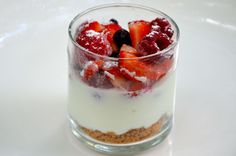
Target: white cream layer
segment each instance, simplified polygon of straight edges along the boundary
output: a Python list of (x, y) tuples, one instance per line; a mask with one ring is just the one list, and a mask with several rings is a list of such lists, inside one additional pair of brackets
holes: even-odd
[(85, 84), (78, 79), (69, 78), (69, 99), (68, 110), (71, 117), (75, 120), (82, 126), (90, 129), (97, 130), (104, 132), (114, 132), (117, 134), (121, 134), (126, 132), (131, 129), (151, 126), (153, 123), (157, 122), (162, 115), (166, 113), (168, 114), (172, 114), (175, 95), (175, 71), (164, 81), (154, 86), (152, 90), (148, 92), (135, 97), (131, 97), (125, 94), (125, 92), (114, 88), (110, 89), (102, 89), (90, 87)]

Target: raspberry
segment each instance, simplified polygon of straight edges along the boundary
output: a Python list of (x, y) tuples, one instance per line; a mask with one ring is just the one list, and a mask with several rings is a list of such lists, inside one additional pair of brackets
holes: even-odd
[[(167, 36), (171, 38), (173, 36), (173, 32), (174, 32), (171, 28), (171, 26), (167, 19), (163, 18), (156, 18), (155, 20), (151, 21), (151, 27), (153, 31), (161, 31), (161, 32), (166, 34)], [(159, 26), (160, 28), (157, 27)]]
[(83, 32), (77, 36), (76, 40), (78, 44), (79, 44), (83, 47), (92, 52), (97, 54), (109, 56), (112, 54), (112, 49), (110, 44), (105, 35), (102, 33), (97, 32), (93, 30), (89, 30), (84, 32)]
[(144, 56), (155, 53), (159, 51), (160, 51), (160, 50), (156, 42), (156, 37), (151, 34), (155, 33), (157, 32), (152, 32), (154, 33), (150, 33), (150, 34), (145, 36), (140, 42), (138, 46), (138, 51), (140, 54), (140, 55)]
[(160, 49), (161, 50), (162, 50), (168, 47), (173, 41), (164, 33), (158, 33), (160, 34), (156, 36), (156, 42), (158, 46)]
[(166, 34), (159, 32), (153, 31), (147, 35), (142, 39), (138, 45), (138, 52), (143, 56), (155, 53), (168, 47), (172, 42), (172, 41)]

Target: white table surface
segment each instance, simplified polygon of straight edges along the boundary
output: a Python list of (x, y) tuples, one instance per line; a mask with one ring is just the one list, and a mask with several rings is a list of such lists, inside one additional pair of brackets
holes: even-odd
[(175, 19), (181, 30), (180, 53), (177, 81), (177, 94), (175, 124), (170, 136), (160, 146), (139, 155), (143, 156), (236, 156), (236, 0), (200, 0), (196, 1), (184, 0), (168, 0), (158, 1), (154, 0), (146, 1), (140, 0), (136, 1), (118, 0), (114, 1), (96, 0), (30, 0), (22, 1), (12, 0), (6, 1), (0, 0), (0, 7), (0, 156), (85, 156), (102, 155), (87, 149), (71, 135), (66, 118), (67, 92), (67, 57), (66, 48), (68, 39), (67, 30), (69, 21), (79, 12), (89, 7), (110, 2), (130, 2), (143, 3), (165, 12)]

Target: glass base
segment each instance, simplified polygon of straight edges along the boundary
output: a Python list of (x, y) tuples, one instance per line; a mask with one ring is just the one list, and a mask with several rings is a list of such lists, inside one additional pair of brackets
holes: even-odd
[(171, 130), (172, 126), (172, 117), (170, 117), (168, 121), (164, 124), (162, 128), (158, 134), (152, 137), (146, 139), (142, 141), (132, 143), (124, 144), (117, 144), (105, 143), (94, 139), (90, 137), (83, 132), (72, 118), (68, 117), (70, 122), (70, 127), (71, 125), (72, 132), (77, 139), (91, 149), (102, 153), (114, 155), (129, 155), (136, 154), (151, 148), (159, 144), (160, 143), (167, 137)]

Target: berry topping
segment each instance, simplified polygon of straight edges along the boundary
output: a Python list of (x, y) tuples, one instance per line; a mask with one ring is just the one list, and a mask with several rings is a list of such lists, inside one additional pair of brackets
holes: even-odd
[[(147, 80), (156, 80), (164, 73), (161, 73), (153, 66), (145, 63), (138, 59), (139, 58), (135, 55), (135, 51), (133, 52), (127, 51), (127, 44), (126, 46), (122, 46), (120, 52), (120, 58), (123, 58), (120, 60), (119, 61), (119, 65), (121, 69), (121, 71), (124, 75), (127, 78), (131, 80), (146, 83)], [(124, 61), (123, 59), (124, 57), (125, 59)]]
[(172, 40), (165, 34), (160, 32), (152, 31), (152, 32), (145, 36), (139, 43), (137, 48), (139, 53), (143, 56), (155, 53), (168, 47), (172, 42)]
[(141, 41), (144, 36), (150, 32), (151, 28), (150, 23), (146, 21), (142, 20), (137, 21), (129, 22), (128, 27), (129, 27), (130, 35), (132, 42), (133, 47), (136, 48), (137, 48), (138, 43)]
[(102, 32), (104, 30), (104, 26), (98, 22), (97, 21), (93, 21), (89, 23), (87, 21), (84, 25), (84, 27), (82, 31), (84, 32), (90, 30), (94, 30), (96, 32)]
[(124, 29), (121, 29), (117, 31), (116, 32), (113, 37), (113, 39), (118, 47), (120, 49), (123, 44), (130, 45), (132, 44), (131, 41), (130, 35), (128, 31)]
[[(164, 33), (170, 37), (170, 39), (173, 35), (173, 29), (172, 31), (171, 26), (167, 19), (163, 18), (156, 18), (155, 20), (151, 21), (151, 24), (152, 30), (156, 31), (160, 31), (159, 30), (163, 33)], [(160, 28), (157, 27), (159, 26)]]
[(112, 18), (111, 20), (110, 18), (110, 22), (116, 24), (118, 24), (118, 21), (116, 19)]
[(80, 73), (81, 76), (83, 81), (87, 83), (89, 85), (94, 87), (105, 88), (111, 88), (112, 86), (112, 85), (102, 70), (102, 69), (104, 62), (100, 60), (95, 60), (97, 61), (90, 61), (86, 63), (84, 68)]
[(105, 71), (104, 72), (105, 74), (109, 79), (114, 87), (129, 91), (137, 91), (142, 89), (145, 88), (145, 84), (137, 81), (131, 81), (126, 79), (122, 73), (119, 67), (117, 66), (113, 66), (111, 67)]
[(154, 39), (153, 39), (149, 37), (144, 37), (140, 42), (138, 45), (138, 50), (140, 54), (140, 55), (144, 56), (155, 53), (159, 51), (160, 51), (160, 50), (157, 44)]
[(151, 25), (157, 25), (161, 27), (162, 28), (166, 27), (170, 27), (171, 26), (169, 22), (167, 22), (169, 21), (164, 18), (158, 18), (154, 19), (152, 22), (151, 20)]
[(173, 54), (163, 54), (161, 53), (150, 58), (140, 58), (138, 57), (157, 53), (167, 47), (174, 41), (170, 39), (173, 35), (173, 31), (169, 22), (163, 18), (157, 18), (150, 22), (142, 20), (133, 21), (128, 23), (129, 32), (119, 25), (117, 20), (112, 18), (107, 24), (101, 24), (96, 21), (82, 23), (79, 29), (76, 38), (76, 42), (81, 46), (93, 53), (106, 56), (120, 58), (117, 60), (110, 60), (99, 58), (88, 53), (82, 53), (80, 47), (75, 52), (74, 58), (75, 58), (73, 66), (80, 71), (81, 80), (90, 86), (102, 88), (110, 88), (114, 87), (119, 89), (126, 90), (130, 96), (136, 96), (143, 92), (148, 90), (172, 68), (174, 61)]
[(122, 29), (120, 25), (119, 27), (119, 25), (114, 23), (111, 23), (103, 26), (105, 26), (105, 32), (107, 36), (107, 39), (110, 43), (113, 50), (114, 51), (118, 51), (118, 48), (113, 40), (113, 37), (115, 33), (121, 29)]
[(80, 75), (87, 80), (90, 80), (93, 76), (99, 72), (99, 68), (97, 64), (93, 61), (88, 61), (90, 62), (87, 62), (84, 68), (81, 72)]
[(166, 48), (173, 42), (167, 35), (163, 33), (158, 33), (160, 34), (156, 35), (156, 42), (158, 46), (160, 49), (161, 50), (165, 49)]
[(80, 43), (80, 45), (88, 50), (97, 54), (109, 56), (112, 54), (112, 50), (111, 46), (106, 37), (107, 36), (102, 33), (100, 33), (93, 30), (86, 30), (88, 31), (83, 31), (83, 32), (79, 34), (76, 40), (79, 45)]

